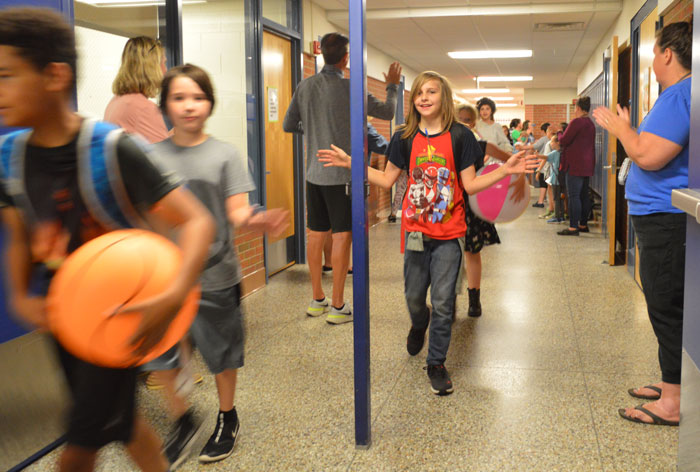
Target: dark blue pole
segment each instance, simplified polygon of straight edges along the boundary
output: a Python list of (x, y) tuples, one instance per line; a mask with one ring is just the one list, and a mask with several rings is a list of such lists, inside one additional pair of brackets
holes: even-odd
[(352, 228), (353, 252), (354, 360), (355, 404), (355, 427), (356, 447), (361, 448), (368, 448), (371, 441), (370, 351), (369, 301), (368, 276), (368, 225), (366, 209), (366, 194), (367, 168), (365, 157), (367, 151), (366, 112), (366, 64), (365, 41), (365, 0), (351, 0), (349, 4), (350, 73), (350, 111), (352, 158), (352, 182), (351, 186), (353, 223)]

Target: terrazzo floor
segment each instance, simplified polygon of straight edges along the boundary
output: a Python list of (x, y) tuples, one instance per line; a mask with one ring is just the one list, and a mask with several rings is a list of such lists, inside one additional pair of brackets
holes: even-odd
[[(372, 443), (368, 451), (354, 448), (352, 325), (333, 326), (304, 314), (310, 295), (307, 266), (297, 265), (271, 278), (268, 286), (243, 300), (247, 330), (246, 366), (240, 371), (236, 404), (243, 428), (234, 455), (222, 462), (203, 466), (193, 457), (178, 470), (188, 471), (535, 471), (675, 471), (678, 429), (638, 425), (620, 419), (616, 409), (640, 403), (626, 394), (627, 389), (659, 380), (656, 343), (646, 313), (643, 295), (625, 268), (607, 266), (607, 240), (597, 231), (577, 237), (560, 237), (554, 233), (564, 226), (550, 225), (537, 218), (538, 209), (530, 208), (518, 221), (497, 227), (503, 244), (483, 250), (482, 318), (468, 319), (466, 293), (459, 296), (457, 317), (447, 362), (456, 390), (448, 397), (431, 395), (424, 367), (426, 348), (416, 358), (406, 354), (405, 345), (409, 322), (403, 297), (402, 258), (399, 252), (399, 225), (382, 223), (370, 230), (370, 284), (371, 318)], [(213, 378), (207, 374), (190, 399), (207, 419), (206, 439), (213, 428), (217, 404)], [(149, 420), (164, 434), (168, 423), (159, 394), (142, 389), (139, 401)], [(98, 471), (134, 471), (122, 447), (113, 444), (100, 454)], [(33, 471), (53, 470), (59, 449), (26, 470)], [(348, 282), (347, 299), (352, 300), (352, 278)], [(324, 284), (330, 294), (331, 278), (324, 275)]]

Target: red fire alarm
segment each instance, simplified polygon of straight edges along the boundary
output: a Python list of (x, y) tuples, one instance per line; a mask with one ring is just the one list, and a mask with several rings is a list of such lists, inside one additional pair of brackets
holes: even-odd
[(320, 55), (321, 53), (321, 46), (320, 41), (316, 40), (315, 39), (312, 43), (312, 48), (314, 56), (315, 55)]

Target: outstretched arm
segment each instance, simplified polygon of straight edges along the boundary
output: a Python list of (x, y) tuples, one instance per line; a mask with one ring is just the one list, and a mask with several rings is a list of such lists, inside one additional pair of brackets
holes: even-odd
[(271, 236), (275, 237), (282, 233), (289, 225), (289, 211), (279, 208), (256, 212), (256, 207), (252, 206), (248, 203), (248, 197), (247, 192), (230, 196), (226, 200), (226, 204), (229, 221), (238, 229), (251, 230), (269, 233)]
[(539, 164), (539, 159), (534, 156), (526, 156), (524, 150), (510, 157), (506, 163), (495, 170), (477, 177), (475, 169), (473, 165), (468, 167), (461, 171), (460, 175), (463, 187), (470, 196), (477, 193), (493, 185), (508, 175), (512, 174), (527, 173), (531, 173), (536, 169)]
[(131, 343), (139, 354), (146, 354), (164, 335), (170, 323), (179, 310), (190, 290), (197, 282), (208, 254), (208, 250), (213, 238), (215, 227), (213, 219), (208, 211), (191, 192), (181, 187), (173, 190), (167, 194), (153, 206), (148, 215), (149, 220), (155, 219), (161, 221), (160, 228), (164, 225), (178, 230), (178, 245), (182, 251), (183, 258), (181, 268), (176, 278), (165, 292), (140, 303), (130, 305), (119, 311), (123, 313), (134, 312), (141, 312), (143, 316), (140, 326), (132, 338)]
[[(400, 175), (401, 170), (389, 161), (384, 171), (368, 167), (368, 179), (370, 183), (385, 188), (391, 188)], [(317, 154), (320, 162), (324, 162), (324, 167), (343, 167), (349, 169), (351, 168), (351, 158), (341, 149), (334, 145), (330, 145), (332, 149), (328, 150), (319, 150)]]

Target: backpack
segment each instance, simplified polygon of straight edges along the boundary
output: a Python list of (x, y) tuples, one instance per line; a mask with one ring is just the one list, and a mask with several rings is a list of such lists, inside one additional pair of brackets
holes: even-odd
[[(84, 119), (79, 132), (77, 146), (77, 169), (79, 190), (88, 210), (94, 219), (107, 230), (113, 230), (125, 228), (143, 228), (147, 227), (143, 219), (132, 205), (122, 179), (117, 156), (117, 142), (125, 131), (111, 124), (89, 119)], [(24, 161), (27, 142), (31, 134), (31, 130), (19, 130), (0, 137), (0, 179), (5, 181), (6, 191), (23, 213), (25, 220), (31, 226), (35, 220), (35, 215), (25, 187), (24, 170)]]

